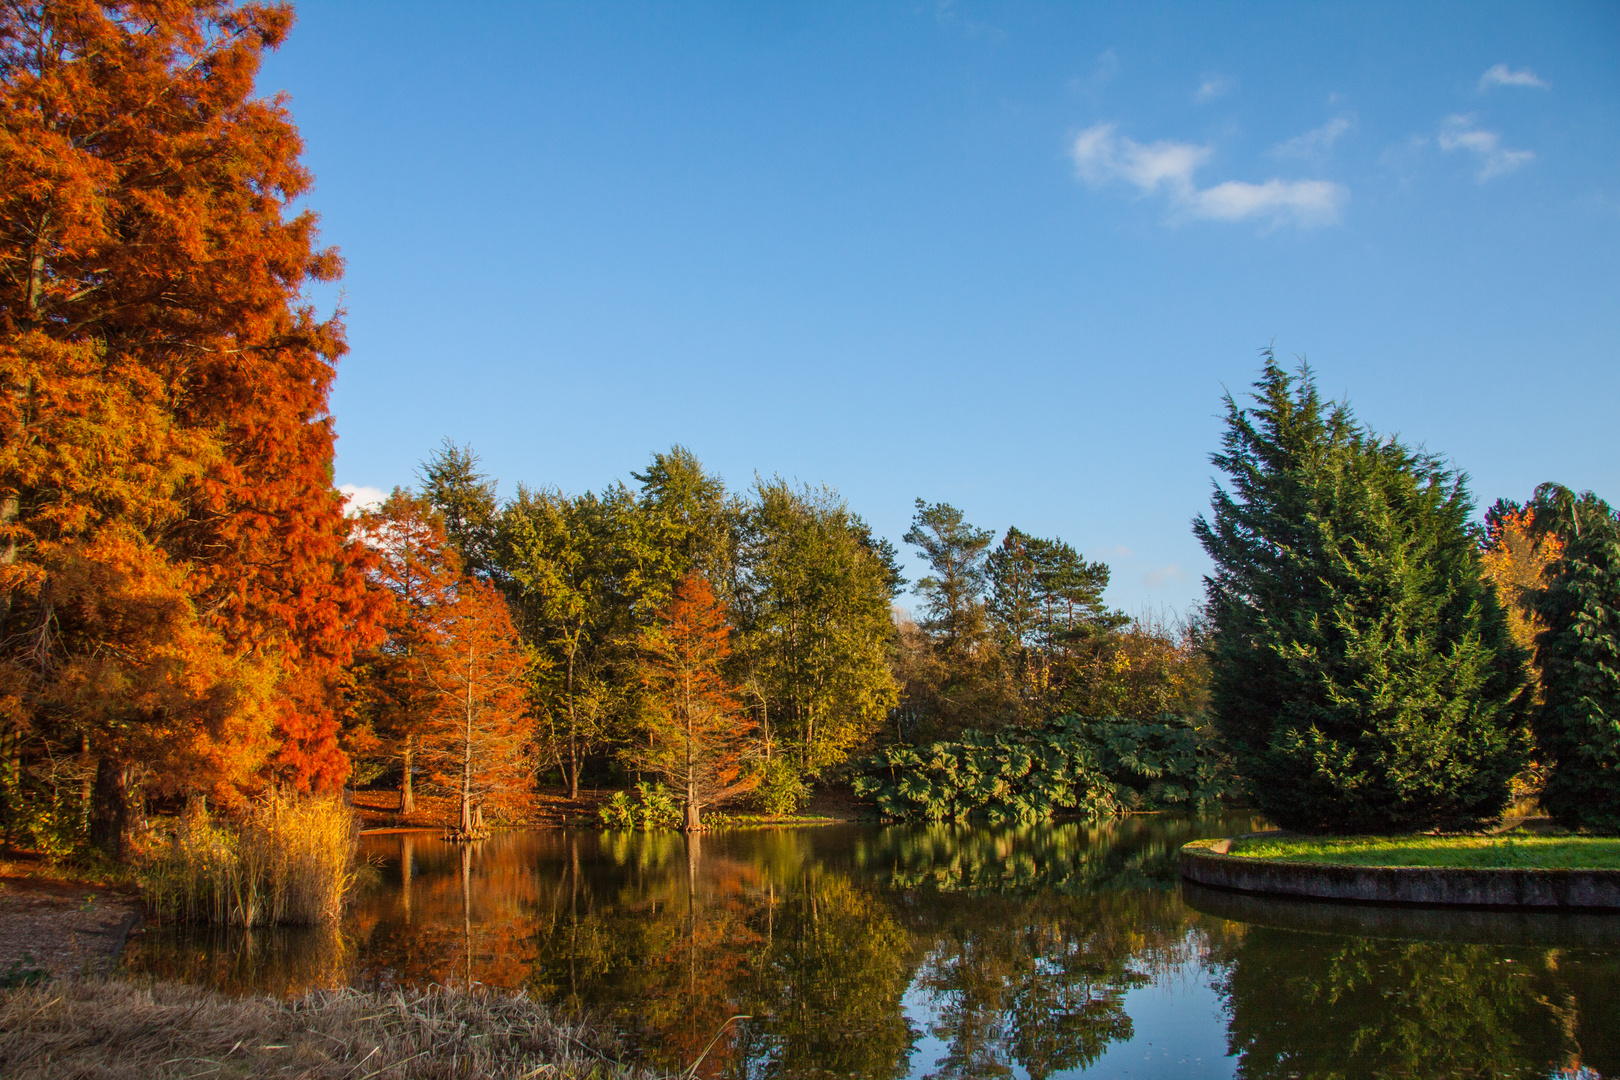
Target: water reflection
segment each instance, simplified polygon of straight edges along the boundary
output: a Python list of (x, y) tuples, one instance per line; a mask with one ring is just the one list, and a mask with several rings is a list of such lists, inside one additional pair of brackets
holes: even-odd
[(370, 986), (473, 982), (517, 988), (567, 1008), (607, 1016), (662, 1066), (688, 1066), (714, 1041), (699, 1074), (712, 1077), (1043, 1077), (1139, 1069), (1149, 1051), (1131, 1014), (1141, 993), (1218, 995), (1225, 1009), (1192, 1010), (1182, 1037), (1224, 1035), (1231, 1057), (1205, 1063), (1203, 1075), (1259, 1077), (1429, 1075), (1544, 1076), (1584, 1066), (1590, 1075), (1620, 1073), (1611, 1020), (1620, 1013), (1620, 932), (1615, 921), (1474, 923), (1460, 938), (1445, 939), (1446, 919), (1366, 926), (1323, 915), (1177, 885), (1174, 852), (1188, 838), (1250, 829), (1249, 820), (1133, 820), (1009, 829), (848, 827), (725, 833), (689, 839), (676, 834), (510, 833), (467, 847), (412, 833), (366, 839), (380, 870), (337, 933), (223, 938), (152, 934), (131, 948), (130, 965), (233, 988), (281, 993), (341, 982)]

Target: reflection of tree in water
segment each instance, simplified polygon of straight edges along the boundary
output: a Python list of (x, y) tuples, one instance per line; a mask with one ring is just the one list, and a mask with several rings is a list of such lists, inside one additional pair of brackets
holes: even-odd
[(537, 996), (577, 1007), (614, 1010), (637, 1041), (669, 1065), (692, 1063), (730, 1018), (744, 1012), (755, 1019), (727, 1028), (705, 1062), (704, 1074), (717, 1076), (746, 1068), (750, 1076), (834, 1075), (884, 1077), (903, 1075), (912, 1036), (898, 1005), (909, 977), (908, 940), (880, 902), (841, 875), (823, 872), (789, 834), (783, 833), (749, 846), (748, 859), (715, 848), (715, 841), (650, 836), (618, 845), (619, 868), (598, 859), (562, 865), (536, 929), (538, 952), (528, 985)]
[(906, 906), (906, 922), (918, 940), (929, 944), (915, 984), (934, 1009), (930, 1033), (948, 1047), (937, 1074), (942, 1077), (1006, 1076), (1021, 1066), (1032, 1078), (1092, 1064), (1112, 1042), (1130, 1039), (1134, 1029), (1122, 1003), (1126, 991), (1198, 958), (1205, 941), (1174, 891), (1174, 855), (1194, 829), (1190, 822), (1128, 820), (997, 829), (948, 826), (885, 830), (855, 847), (854, 860), (885, 885), (927, 895), (928, 902)]
[(207, 985), (233, 993), (293, 996), (317, 989), (347, 986), (355, 953), (352, 939), (336, 926), (239, 928), (170, 924), (155, 925), (131, 936), (120, 962), (126, 972)]
[(1316, 935), (1255, 926), (1227, 953), (1222, 988), (1228, 997), (1230, 1050), (1241, 1055), (1238, 1075), (1243, 1078), (1432, 1076), (1545, 1077), (1584, 1065), (1607, 1077), (1620, 1074), (1620, 1044), (1613, 1033), (1620, 965), (1612, 956), (1538, 949)]
[[(1179, 880), (1176, 856), (1181, 845), (1208, 832), (1208, 825), (1186, 820), (1136, 817), (1102, 821), (990, 828), (962, 825), (888, 828), (857, 840), (853, 855), (856, 865), (889, 887), (1003, 895), (1045, 892), (1079, 894), (1132, 889), (1173, 889)], [(1248, 831), (1255, 826), (1246, 818), (1229, 823), (1234, 831)]]
[[(931, 1033), (948, 1045), (944, 1076), (1003, 1075), (1020, 1065), (1035, 1077), (1091, 1063), (1112, 1042), (1132, 1034), (1122, 1003), (1124, 991), (1192, 958), (1200, 944), (1174, 891), (1130, 888), (1164, 873), (1153, 861), (1171, 858), (1181, 838), (1128, 824), (990, 832), (961, 829), (890, 830), (852, 845), (824, 833), (784, 832), (703, 839), (690, 849), (680, 837), (640, 836), (604, 838), (604, 858), (559, 865), (537, 928), (538, 951), (528, 986), (541, 998), (618, 1011), (640, 1042), (674, 1064), (691, 1062), (730, 1016), (745, 1012), (755, 1018), (728, 1030), (705, 1063), (709, 1075), (894, 1077), (906, 1075), (916, 1036), (900, 1003), (908, 988), (932, 1010)], [(1053, 892), (1053, 881), (1066, 883), (1071, 896)]]

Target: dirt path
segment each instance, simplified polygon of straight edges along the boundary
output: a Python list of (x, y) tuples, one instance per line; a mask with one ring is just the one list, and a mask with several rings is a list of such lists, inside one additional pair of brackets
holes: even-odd
[(54, 978), (109, 972), (130, 929), (140, 917), (143, 908), (137, 898), (101, 887), (22, 877), (0, 877), (0, 979), (14, 979), (40, 969)]

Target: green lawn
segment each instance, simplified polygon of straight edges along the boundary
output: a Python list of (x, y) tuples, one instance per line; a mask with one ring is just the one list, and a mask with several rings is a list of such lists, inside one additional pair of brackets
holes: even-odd
[(1236, 841), (1229, 854), (1291, 862), (1317, 862), (1373, 866), (1413, 866), (1620, 869), (1620, 838), (1549, 836), (1514, 834), (1497, 836), (1293, 837)]

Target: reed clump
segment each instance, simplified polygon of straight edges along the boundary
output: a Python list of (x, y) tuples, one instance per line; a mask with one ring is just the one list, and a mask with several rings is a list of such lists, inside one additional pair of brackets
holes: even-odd
[(169, 1080), (197, 1077), (296, 1077), (305, 1080), (446, 1080), (475, 1077), (491, 1080), (627, 1080), (651, 1075), (620, 1063), (622, 1051), (611, 1032), (567, 1020), (524, 995), (437, 988), (375, 992), (351, 990), (320, 991), (288, 1002), (266, 997), (233, 997), (202, 986), (109, 979), (59, 982), (0, 993), (0, 1076), (22, 1080)]
[(295, 796), (273, 792), (254, 802), (239, 819), (226, 822), (199, 805), (187, 810), (167, 842), (158, 844), (144, 862), (140, 877), (150, 905), (160, 918), (233, 926), (316, 925), (337, 920), (356, 879), (357, 825), (354, 813), (338, 796)]

